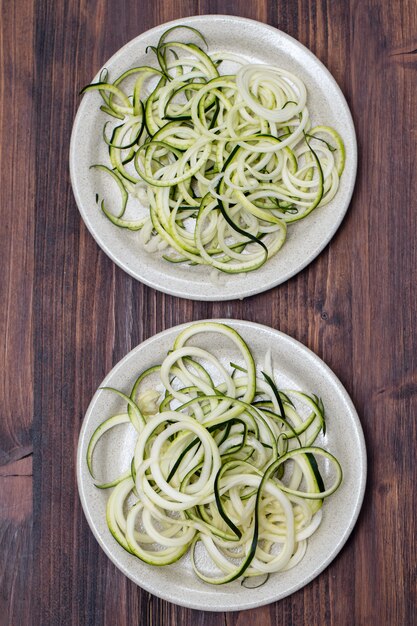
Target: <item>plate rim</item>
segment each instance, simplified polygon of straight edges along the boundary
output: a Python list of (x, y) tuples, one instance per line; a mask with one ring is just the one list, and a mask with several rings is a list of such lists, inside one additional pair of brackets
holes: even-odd
[[(228, 606), (222, 603), (222, 597), (219, 593), (218, 603), (214, 606), (199, 602), (179, 600), (163, 590), (155, 588), (152, 584), (148, 585), (146, 579), (139, 582), (119, 560), (95, 527), (94, 517), (91, 513), (84, 491), (83, 467), (85, 463), (86, 439), (86, 432), (97, 401), (102, 392), (100, 388), (123, 368), (125, 363), (152, 344), (163, 338), (177, 333), (195, 322), (187, 322), (171, 327), (156, 333), (133, 348), (111, 368), (94, 394), (84, 415), (78, 439), (76, 463), (76, 472), (78, 496), (90, 530), (101, 548), (118, 570), (140, 588), (157, 597), (173, 604), (196, 610), (216, 612), (230, 612), (247, 610), (274, 603), (283, 599), (302, 589), (320, 575), (336, 558), (350, 537), (358, 519), (363, 503), (367, 481), (367, 455), (365, 439), (361, 421), (351, 398), (346, 389), (336, 374), (316, 353), (301, 342), (286, 333), (267, 325), (236, 318), (206, 318), (195, 323), (214, 322), (232, 325), (239, 333), (239, 325), (255, 333), (258, 330), (273, 334), (296, 349), (304, 352), (318, 364), (336, 387), (350, 414), (359, 442), (359, 456), (363, 469), (359, 476), (356, 505), (348, 525), (344, 529), (333, 550), (312, 573), (281, 595), (277, 592), (276, 597), (259, 601), (255, 599), (246, 602), (244, 606)], [(207, 591), (213, 588), (209, 586)]]
[[(346, 198), (345, 205), (338, 218), (315, 249), (293, 268), (287, 271), (283, 271), (277, 280), (271, 280), (266, 284), (261, 281), (254, 281), (252, 288), (243, 288), (235, 294), (222, 294), (221, 284), (215, 295), (206, 294), (201, 292), (192, 294), (178, 286), (171, 289), (169, 276), (164, 284), (156, 283), (144, 276), (134, 267), (121, 260), (106, 243), (94, 227), (83, 205), (82, 194), (76, 181), (76, 140), (77, 130), (82, 118), (86, 94), (79, 104), (72, 126), (69, 153), (69, 166), (71, 186), (81, 218), (99, 248), (120, 268), (132, 277), (145, 285), (163, 293), (173, 296), (196, 301), (229, 301), (237, 299), (242, 299), (268, 291), (284, 283), (302, 271), (320, 255), (331, 241), (342, 224), (351, 203), (357, 177), (358, 155), (356, 132), (350, 107), (342, 90), (333, 75), (319, 58), (306, 46), (294, 37), (275, 27), (261, 21), (239, 16), (215, 13), (211, 14), (195, 15), (168, 21), (146, 30), (127, 42), (112, 54), (102, 67), (109, 65), (137, 43), (142, 37), (150, 35), (177, 24), (184, 24), (202, 21), (228, 20), (255, 25), (266, 29), (284, 40), (288, 40), (306, 55), (311, 57), (336, 90), (344, 106), (344, 112), (349, 129), (349, 139), (351, 143), (350, 156), (352, 161), (350, 186), (346, 190)], [(92, 80), (93, 81), (100, 75), (101, 67)]]

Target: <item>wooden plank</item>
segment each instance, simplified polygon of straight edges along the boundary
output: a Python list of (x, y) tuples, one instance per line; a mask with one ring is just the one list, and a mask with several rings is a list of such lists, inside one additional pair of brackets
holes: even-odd
[(33, 388), (32, 311), (33, 287), (33, 250), (34, 140), (31, 130), (33, 122), (32, 89), (33, 63), (33, 3), (29, 1), (21, 5), (0, 0), (0, 7), (0, 169), (1, 173), (0, 198), (1, 227), (0, 232), (0, 265), (2, 269), (0, 286), (0, 452), (0, 623), (27, 625), (31, 623), (32, 541), (32, 449)]
[[(355, 606), (362, 623), (413, 623), (412, 601), (415, 609), (415, 582), (411, 581), (409, 559), (396, 558), (406, 545), (415, 545), (415, 529), (413, 525), (413, 499), (410, 495), (416, 476), (415, 466), (405, 469), (402, 456), (416, 430), (410, 405), (417, 399), (404, 391), (415, 375), (415, 323), (412, 331), (416, 300), (413, 286), (415, 282), (416, 254), (412, 238), (416, 231), (416, 217), (412, 207), (416, 189), (416, 180), (410, 168), (417, 152), (410, 135), (417, 124), (417, 113), (412, 104), (414, 92), (412, 70), (391, 56), (397, 47), (415, 37), (417, 22), (416, 3), (395, 3), (389, 8), (380, 3), (366, 8), (357, 3), (353, 6), (351, 79), (352, 83), (352, 106), (361, 146), (361, 165), (355, 197), (359, 208), (352, 217), (354, 231), (358, 234), (352, 238), (352, 253), (358, 260), (352, 267), (351, 285), (356, 285), (362, 297), (352, 299), (354, 321), (353, 348), (354, 375), (352, 388), (363, 419), (371, 461), (370, 480), (356, 545), (356, 552), (367, 551), (368, 559), (357, 558), (355, 570)], [(369, 45), (362, 45), (367, 37)]]
[(31, 53), (33, 10), (29, 2), (21, 9), (3, 2), (0, 6), (1, 15), (0, 48), (0, 88), (1, 92), (0, 125), (2, 140), (0, 147), (0, 166), (2, 174), (2, 183), (0, 187), (0, 206), (2, 221), (0, 233), (0, 261), (2, 269), (2, 279), (0, 283), (0, 363), (3, 374), (0, 380), (0, 396), (3, 401), (0, 425), (0, 465), (16, 460), (30, 452), (32, 444), (30, 432), (33, 411), (31, 326), (33, 278), (33, 239), (34, 139), (30, 131), (33, 120), (32, 93), (33, 57)]

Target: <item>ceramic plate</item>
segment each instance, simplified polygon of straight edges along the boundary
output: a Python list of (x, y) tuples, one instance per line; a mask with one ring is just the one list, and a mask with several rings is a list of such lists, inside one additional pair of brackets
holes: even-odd
[[(104, 65), (109, 71), (111, 77), (116, 77), (130, 67), (150, 64), (150, 56), (145, 54), (146, 47), (157, 43), (160, 36), (167, 28), (175, 24), (188, 24), (198, 29), (205, 35), (211, 52), (223, 50), (235, 53), (254, 63), (268, 63), (284, 68), (294, 73), (304, 81), (308, 92), (308, 106), (313, 124), (320, 123), (332, 126), (341, 134), (346, 146), (346, 165), (337, 195), (331, 203), (315, 211), (305, 219), (289, 227), (287, 239), (281, 251), (257, 271), (242, 275), (220, 275), (219, 280), (207, 280), (211, 270), (204, 266), (193, 267), (168, 263), (156, 253), (150, 254), (143, 250), (138, 241), (139, 235), (116, 227), (103, 215), (96, 203), (96, 193), (103, 197), (103, 176), (89, 168), (94, 163), (108, 163), (107, 149), (102, 139), (103, 124), (110, 118), (99, 110), (101, 98), (95, 91), (84, 96), (74, 123), (70, 154), (71, 179), (76, 200), (85, 223), (100, 247), (124, 270), (142, 282), (161, 291), (181, 297), (199, 300), (227, 300), (246, 297), (264, 291), (281, 283), (294, 275), (310, 263), (328, 243), (339, 226), (348, 207), (353, 190), (356, 173), (357, 154), (355, 133), (349, 108), (339, 87), (324, 65), (307, 49), (293, 38), (270, 26), (244, 18), (218, 15), (208, 15), (188, 18), (161, 25), (141, 35), (123, 47)], [(118, 206), (120, 202), (119, 191), (114, 189), (105, 192), (110, 199)], [(92, 82), (98, 81), (99, 72)]]
[[(100, 545), (119, 569), (134, 582), (151, 593), (173, 603), (196, 609), (215, 611), (228, 611), (248, 609), (277, 601), (303, 587), (319, 574), (335, 557), (346, 541), (356, 521), (363, 499), (366, 475), (366, 454), (362, 430), (356, 411), (347, 393), (333, 372), (309, 349), (283, 333), (261, 325), (242, 321), (221, 320), (239, 332), (248, 344), (256, 361), (261, 363), (266, 351), (271, 347), (275, 368), (275, 377), (279, 387), (299, 389), (319, 395), (323, 399), (327, 418), (327, 433), (318, 443), (333, 453), (341, 463), (344, 479), (338, 490), (324, 502), (322, 523), (318, 530), (309, 540), (307, 551), (301, 563), (289, 571), (272, 575), (265, 585), (254, 589), (243, 588), (238, 581), (221, 586), (212, 586), (199, 581), (193, 572), (188, 554), (177, 563), (164, 567), (152, 567), (126, 552), (114, 539), (107, 528), (105, 511), (108, 493), (95, 488), (86, 465), (86, 453), (89, 440), (96, 427), (108, 416), (125, 410), (125, 405), (116, 394), (101, 390), (97, 391), (87, 411), (80, 435), (77, 464), (78, 483), (81, 500), (89, 525)], [(110, 386), (129, 393), (138, 374), (145, 369), (162, 361), (183, 325), (164, 331), (141, 344), (129, 353), (106, 377), (101, 386)], [(99, 476), (120, 475), (129, 462), (129, 454), (115, 454), (115, 450), (133, 450), (135, 437), (130, 426), (114, 428), (110, 439), (100, 443), (95, 454), (94, 465)], [(240, 358), (239, 353), (232, 343), (223, 339), (217, 346), (218, 335), (206, 333), (198, 339), (198, 345), (216, 350), (216, 355), (227, 364)]]

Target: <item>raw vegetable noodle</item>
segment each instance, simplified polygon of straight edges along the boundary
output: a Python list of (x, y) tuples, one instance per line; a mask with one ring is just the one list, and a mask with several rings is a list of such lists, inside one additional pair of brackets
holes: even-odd
[[(142, 372), (134, 382), (129, 396), (112, 388), (126, 403), (126, 411), (108, 418), (92, 433), (87, 452), (87, 465), (97, 487), (112, 490), (107, 502), (107, 524), (113, 536), (124, 549), (150, 565), (169, 565), (189, 552), (194, 572), (206, 583), (221, 584), (240, 578), (244, 580), (286, 570), (298, 564), (305, 554), (308, 540), (322, 523), (322, 501), (337, 489), (342, 479), (342, 470), (337, 459), (316, 441), (325, 434), (325, 415), (323, 403), (318, 397), (299, 390), (281, 390), (276, 385), (271, 355), (267, 353), (264, 364), (255, 363), (249, 347), (236, 331), (223, 323), (201, 322), (191, 325), (178, 334), (171, 350), (162, 363)], [(97, 478), (94, 466), (94, 451), (104, 433), (120, 427), (135, 429), (135, 443), (128, 459), (126, 451), (118, 452), (107, 441), (107, 454), (121, 456), (128, 469), (121, 475), (104, 481)], [(228, 363), (213, 350), (200, 347), (208, 342), (210, 346), (232, 342), (237, 361)]]
[[(158, 67), (151, 65), (130, 68), (111, 82), (107, 70), (103, 70), (99, 81), (84, 88), (81, 93), (98, 91), (104, 101), (100, 108), (110, 117), (103, 129), (102, 141), (108, 145), (109, 162), (91, 166), (103, 172), (120, 193), (120, 206), (110, 206), (104, 197), (100, 202), (102, 211), (117, 227), (140, 231), (140, 242), (150, 252), (158, 251), (168, 262), (205, 265), (227, 273), (238, 273), (256, 270), (280, 250), (286, 239), (288, 226), (308, 216), (313, 210), (330, 202), (335, 196), (344, 167), (345, 153), (343, 141), (333, 128), (323, 125), (312, 126), (307, 105), (307, 90), (301, 79), (285, 69), (261, 64), (249, 64), (243, 59), (229, 53), (207, 53), (207, 42), (201, 33), (190, 27), (173, 27), (164, 33), (155, 47), (151, 46), (146, 52), (156, 59)], [(197, 42), (192, 44), (174, 40), (178, 30)]]

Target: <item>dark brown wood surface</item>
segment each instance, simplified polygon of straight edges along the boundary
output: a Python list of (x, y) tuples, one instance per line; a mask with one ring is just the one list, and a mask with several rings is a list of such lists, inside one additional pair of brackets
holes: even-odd
[[(0, 0), (0, 169), (1, 173), (0, 282), (0, 624), (6, 626), (124, 625), (183, 626), (357, 625), (410, 626), (417, 623), (416, 500), (417, 345), (416, 330), (417, 1), (317, 0), (147, 0), (19, 0)], [(325, 572), (298, 593), (270, 606), (239, 613), (205, 613), (177, 607), (147, 594), (125, 578), (99, 548), (84, 519), (76, 490), (75, 463), (78, 432), (91, 396), (109, 369), (137, 343), (174, 324), (209, 317), (233, 317), (256, 321), (280, 329), (303, 342), (325, 360), (344, 383), (360, 414), (367, 442), (369, 473), (364, 505), (356, 527), (346, 546)], [(202, 303), (182, 300), (153, 291), (126, 275), (99, 249), (82, 222), (71, 191), (68, 168), (69, 136), (79, 99), (77, 92), (119, 47), (148, 28), (174, 18), (203, 13), (228, 13), (254, 18), (276, 26), (308, 46), (327, 66), (341, 86), (352, 110), (358, 136), (359, 166), (356, 188), (348, 214), (333, 241), (309, 267), (280, 287), (242, 302)]]

